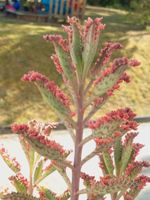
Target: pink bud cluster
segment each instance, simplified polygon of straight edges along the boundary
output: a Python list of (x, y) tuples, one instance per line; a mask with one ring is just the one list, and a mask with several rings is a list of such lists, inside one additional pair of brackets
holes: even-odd
[(69, 50), (68, 41), (64, 39), (61, 35), (45, 35), (44, 34), (43, 39), (47, 41), (54, 42), (54, 45), (57, 44), (62, 47), (64, 51), (68, 52)]
[(140, 149), (144, 147), (144, 145), (139, 143), (133, 143), (132, 145), (133, 151), (132, 158), (133, 162), (138, 155), (140, 150)]
[(75, 26), (78, 30), (80, 34), (81, 35), (79, 35), (82, 41), (83, 35), (82, 27), (79, 21), (76, 17), (68, 17), (68, 20), (67, 20), (70, 25), (68, 26), (63, 26), (64, 31), (67, 33), (68, 37), (68, 41), (71, 46), (72, 42), (73, 36), (73, 30)]
[(48, 81), (47, 77), (38, 72), (33, 71), (29, 71), (26, 75), (25, 73), (22, 78), (20, 79), (24, 81), (35, 82), (42, 82), (43, 84), (47, 82)]
[(0, 149), (0, 154), (3, 158), (4, 159), (10, 161), (8, 162), (14, 166), (12, 167), (14, 167), (18, 170), (16, 171), (20, 171), (21, 166), (20, 165), (17, 161), (16, 158), (10, 158), (9, 154), (8, 153), (4, 147), (3, 147), (1, 148)]
[(58, 56), (55, 54), (54, 53), (51, 57), (51, 58), (53, 61), (56, 67), (57, 72), (60, 74), (64, 73), (63, 72), (63, 70), (61, 64), (60, 64)]
[(139, 172), (140, 173), (143, 167), (147, 167), (145, 168), (150, 167), (150, 163), (144, 161), (140, 162), (138, 161), (134, 161), (136, 162), (129, 163), (125, 172), (127, 176), (131, 176), (132, 174), (133, 172), (134, 174), (134, 170), (138, 170)]
[(111, 66), (107, 68), (101, 72), (101, 76), (94, 81), (94, 84), (97, 85), (99, 83), (106, 77), (113, 73), (115, 73), (118, 68), (125, 66), (128, 67), (126, 66), (130, 63), (129, 62), (128, 58), (124, 57), (120, 58), (118, 58), (113, 61), (114, 62), (110, 65)]
[(20, 173), (17, 174), (17, 175), (9, 177), (9, 180), (15, 183), (15, 181), (18, 181), (27, 188), (28, 188), (29, 184), (28, 180)]
[(68, 36), (68, 40), (70, 44), (72, 43), (73, 33), (73, 26), (74, 26), (78, 29), (80, 33), (80, 37), (82, 38), (83, 37), (82, 28), (82, 27), (79, 21), (76, 17), (68, 17), (67, 20), (70, 25), (71, 26), (63, 26), (64, 30), (67, 34)]
[(93, 107), (98, 107), (99, 105), (103, 103), (104, 99), (103, 97), (99, 97), (95, 99), (94, 100), (92, 104), (95, 106)]
[[(39, 193), (40, 197), (41, 200), (47, 200), (47, 198), (46, 191), (45, 191), (41, 189), (39, 189)], [(53, 198), (51, 197), (53, 199), (57, 199), (56, 195), (57, 194), (51, 191), (51, 195), (53, 195)]]
[(113, 111), (107, 114), (103, 117), (100, 118), (95, 121), (89, 121), (88, 123), (88, 127), (91, 129), (97, 129), (101, 127), (102, 125), (113, 122), (114, 121), (118, 121), (123, 122), (123, 125), (121, 125), (121, 128), (125, 129), (127, 129), (125, 130), (130, 129), (134, 127), (132, 124), (126, 122), (128, 122), (134, 118), (135, 116), (135, 114), (130, 110), (132, 109), (126, 108), (124, 109), (119, 109), (115, 111)]
[(131, 188), (131, 189), (137, 187), (138, 190), (144, 189), (143, 188), (146, 184), (147, 183), (149, 182), (150, 184), (150, 177), (149, 177), (142, 175), (136, 178), (134, 183)]
[(130, 180), (129, 178), (124, 176), (118, 177), (112, 177), (108, 175), (107, 175), (103, 177), (100, 177), (100, 182), (96, 182), (98, 183), (95, 185), (100, 185), (102, 188), (106, 186), (106, 187), (109, 186), (110, 188), (110, 189), (116, 186), (117, 187), (119, 188), (120, 186), (121, 190), (123, 186), (128, 186), (130, 184)]
[(119, 43), (117, 43), (107, 42), (102, 50), (100, 51), (98, 59), (96, 61), (95, 65), (100, 64), (102, 66), (106, 65), (108, 63), (113, 52), (114, 51), (122, 48), (122, 45)]
[(54, 81), (49, 81), (47, 77), (43, 75), (38, 72), (31, 71), (29, 72), (22, 77), (22, 79), (23, 81), (36, 82), (39, 84), (40, 84), (54, 95), (64, 106), (68, 107), (70, 105), (70, 101), (69, 99), (60, 88), (56, 85)]
[(35, 130), (31, 128), (28, 125), (28, 129), (24, 128), (26, 129), (24, 130), (21, 128), (20, 130), (20, 127), (24, 127), (22, 126), (26, 127), (26, 125), (22, 124), (22, 125), (13, 124), (15, 125), (12, 125), (12, 131), (15, 133), (22, 134), (28, 137), (38, 141), (39, 142), (49, 148), (60, 153), (63, 156), (67, 155), (66, 154), (66, 152), (61, 145), (52, 140), (48, 140), (44, 135), (42, 135)]
[(87, 185), (91, 184), (89, 185), (91, 185), (92, 182), (95, 182), (95, 177), (93, 176), (91, 176), (83, 172), (80, 174), (80, 177), (84, 180)]
[(132, 60), (129, 60), (129, 65), (135, 67), (140, 65), (141, 64), (138, 60), (134, 59), (130, 59)]
[(113, 143), (114, 145), (114, 139), (110, 137), (106, 137), (108, 138), (95, 138), (94, 140), (96, 144), (97, 149), (101, 148), (99, 149), (102, 151), (107, 149), (108, 150), (112, 145)]
[(56, 123), (50, 123), (52, 122), (45, 123), (34, 120), (31, 121), (30, 120), (28, 124), (30, 128), (30, 129), (34, 130), (40, 134), (42, 135), (49, 136), (52, 130), (52, 129), (56, 128)]
[(71, 45), (72, 42), (73, 35), (73, 31), (71, 27), (71, 26), (63, 26), (64, 31), (66, 32), (68, 36), (68, 40)]
[(125, 136), (124, 145), (127, 146), (127, 145), (132, 143), (134, 139), (134, 138), (139, 134), (135, 132), (131, 132), (129, 133)]
[(83, 173), (81, 177), (84, 180), (88, 187), (89, 187), (94, 190), (97, 190), (98, 192), (102, 189), (103, 190), (104, 188), (110, 191), (111, 189), (112, 191), (114, 187), (122, 189), (122, 187), (129, 186), (130, 182), (130, 179), (129, 178), (125, 176), (118, 177), (112, 176), (114, 177), (107, 175), (103, 177), (100, 177), (100, 180), (98, 181), (97, 182), (93, 176), (86, 175), (88, 174)]
[(19, 124), (21, 125), (17, 124), (13, 124), (11, 127), (12, 131), (15, 133), (23, 133), (28, 131), (29, 127), (28, 125), (24, 124)]
[(124, 195), (124, 200), (133, 200), (133, 197), (127, 193)]
[(112, 96), (115, 90), (118, 90), (120, 88), (120, 84), (124, 81), (124, 82), (129, 83), (130, 82), (130, 78), (128, 74), (127, 76), (127, 73), (123, 73), (120, 77), (118, 81), (117, 81), (115, 85), (113, 85), (111, 89), (110, 89), (105, 93), (109, 96)]
[(67, 21), (70, 25), (74, 25), (75, 24), (79, 29), (81, 25), (80, 26), (80, 22), (79, 19), (73, 16), (74, 17), (69, 17), (68, 15), (67, 20)]
[(94, 29), (92, 30), (93, 32), (92, 36), (93, 35), (94, 42), (95, 41), (99, 38), (100, 34), (101, 31), (105, 29), (105, 25), (101, 23), (103, 18), (95, 18), (93, 21), (93, 19), (89, 17), (85, 22), (84, 34), (83, 35), (86, 41), (86, 38), (90, 28), (92, 27)]

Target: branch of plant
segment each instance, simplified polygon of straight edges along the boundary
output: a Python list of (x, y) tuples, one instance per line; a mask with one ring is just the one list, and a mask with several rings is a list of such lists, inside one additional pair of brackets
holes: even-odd
[(84, 126), (90, 118), (103, 106), (108, 98), (109, 97), (105, 94), (103, 97), (103, 102), (97, 107), (98, 106), (93, 106), (91, 110), (85, 118), (84, 121)]
[(73, 170), (73, 165), (71, 165), (69, 161), (64, 161), (63, 165), (64, 163), (65, 167), (71, 168), (69, 169)]
[(76, 132), (76, 136), (75, 147), (74, 162), (73, 164), (74, 168), (72, 172), (72, 184), (71, 199), (73, 200), (77, 200), (78, 198), (78, 194), (75, 193), (79, 190), (80, 175), (81, 169), (81, 160), (82, 150), (82, 146), (79, 147), (79, 143), (82, 141), (83, 135), (83, 127), (84, 129), (83, 122), (83, 112), (81, 112), (83, 108), (83, 88), (82, 83), (80, 83), (79, 88), (78, 98), (78, 102), (76, 106), (77, 114), (77, 121)]
[(67, 177), (66, 169), (60, 168), (57, 164), (53, 164), (64, 180), (66, 184), (67, 185), (69, 190), (71, 191), (71, 182), (68, 176)]
[(96, 156), (96, 151), (95, 150), (93, 151), (88, 155), (81, 161), (81, 166), (84, 165), (84, 164), (95, 156)]
[(86, 194), (87, 192), (87, 190), (85, 189), (81, 189), (83, 190), (79, 190), (76, 194), (80, 195), (81, 194)]
[(33, 173), (33, 169), (31, 165), (29, 165), (29, 183), (28, 192), (31, 196), (32, 195), (34, 186), (33, 185), (32, 179)]
[(72, 128), (71, 128), (69, 123), (65, 121), (64, 120), (64, 125), (65, 125), (73, 141), (75, 144), (75, 134)]
[(82, 146), (88, 142), (93, 139), (93, 135), (89, 135), (89, 136), (83, 139), (79, 145), (80, 146)]
[(94, 79), (92, 78), (87, 85), (87, 86), (84, 91), (84, 96), (85, 96), (91, 87), (93, 83)]

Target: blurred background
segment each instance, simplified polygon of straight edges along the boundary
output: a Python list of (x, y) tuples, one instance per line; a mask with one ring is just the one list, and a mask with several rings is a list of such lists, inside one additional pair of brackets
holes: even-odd
[[(38, 22), (30, 16), (42, 15), (41, 13), (50, 12), (45, 10), (32, 10), (25, 11), (26, 7), (26, 3), (30, 3), (30, 10), (36, 1), (32, 0), (28, 0), (24, 3), (20, 2), (20, 6), (19, 10), (6, 7), (6, 3), (4, 0), (0, 0), (1, 9), (0, 14), (0, 96), (0, 125), (7, 125), (15, 121), (26, 121), (33, 118), (37, 118), (57, 120), (57, 115), (56, 117), (48, 106), (43, 103), (42, 99), (34, 86), (23, 83), (20, 79), (24, 73), (30, 70), (40, 71), (56, 81), (60, 85), (62, 85), (62, 79), (56, 72), (55, 68), (50, 58), (53, 52), (53, 48), (51, 44), (43, 41), (42, 36), (48, 33), (62, 33), (61, 24), (58, 20), (51, 20), (47, 22)], [(84, 18), (91, 17), (103, 17), (103, 20), (106, 25), (106, 29), (101, 36), (100, 45), (107, 41), (111, 41), (120, 42), (125, 48), (121, 51), (114, 55), (114, 57), (119, 56), (126, 55), (130, 57), (138, 59), (141, 63), (141, 67), (128, 71), (132, 79), (131, 83), (128, 85), (122, 85), (121, 90), (114, 95), (106, 105), (101, 113), (108, 111), (117, 107), (131, 107), (139, 116), (148, 115), (150, 114), (150, 108), (149, 104), (150, 100), (150, 53), (150, 0), (89, 0), (81, 2), (85, 2)], [(21, 16), (21, 10), (23, 10), (22, 15), (26, 12), (29, 17), (27, 21), (23, 19), (18, 19), (15, 14)], [(62, 16), (66, 16), (66, 15), (64, 7)], [(42, 3), (43, 7), (48, 4)]]

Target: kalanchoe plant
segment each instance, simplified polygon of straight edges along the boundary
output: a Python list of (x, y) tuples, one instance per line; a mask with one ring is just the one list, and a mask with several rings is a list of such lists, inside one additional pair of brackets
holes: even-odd
[[(14, 193), (3, 195), (2, 199), (36, 199), (33, 195), (33, 189), (37, 188), (41, 199), (49, 199), (78, 200), (82, 194), (86, 194), (88, 200), (105, 200), (105, 195), (110, 194), (112, 200), (120, 200), (122, 197), (125, 200), (134, 200), (147, 182), (150, 182), (150, 178), (142, 175), (141, 174), (143, 167), (150, 167), (149, 163), (142, 161), (137, 161), (136, 157), (143, 146), (138, 143), (134, 143), (134, 139), (137, 135), (137, 128), (138, 124), (134, 121), (135, 115), (129, 108), (115, 110), (96, 120), (90, 120), (93, 116), (105, 103), (114, 93), (115, 90), (119, 88), (122, 82), (130, 82), (130, 78), (125, 71), (131, 67), (137, 67), (140, 63), (136, 60), (123, 57), (112, 60), (111, 57), (114, 52), (121, 49), (122, 45), (118, 43), (108, 42), (100, 49), (99, 41), (101, 33), (106, 26), (102, 23), (102, 18), (97, 18), (93, 20), (89, 17), (85, 22), (83, 27), (77, 18), (68, 18), (69, 26), (63, 26), (64, 30), (67, 34), (66, 40), (60, 35), (45, 35), (44, 38), (47, 42), (52, 42), (56, 53), (51, 56), (56, 68), (56, 69), (62, 76), (66, 89), (66, 93), (62, 91), (58, 85), (53, 81), (49, 80), (46, 76), (37, 72), (31, 71), (23, 76), (22, 80), (34, 83), (38, 88), (44, 99), (54, 110), (66, 127), (74, 143), (73, 151), (74, 157), (73, 161), (68, 158), (70, 151), (65, 150), (60, 144), (50, 139), (49, 134), (52, 127), (48, 124), (43, 124), (33, 121), (27, 124), (14, 124), (12, 127), (13, 132), (19, 134), (20, 139), (30, 166), (30, 177), (28, 181), (19, 174), (19, 165), (7, 160), (3, 150), (1, 154), (8, 164), (17, 174), (9, 179), (15, 185), (18, 193)], [(46, 188), (43, 188), (38, 185), (40, 181), (55, 170), (61, 174), (65, 181), (68, 188), (63, 195), (58, 197), (55, 193)], [(99, 159), (99, 166), (103, 175), (98, 179), (83, 171), (83, 165), (96, 155)], [(82, 155), (83, 146), (90, 141), (95, 141), (95, 149), (90, 154), (83, 158)], [(91, 132), (89, 136), (84, 135), (84, 129), (87, 125)], [(43, 171), (43, 162), (50, 160), (50, 165)], [(72, 174), (71, 179), (67, 173), (67, 169), (71, 170)], [(80, 188), (80, 180), (83, 180), (84, 188)]]

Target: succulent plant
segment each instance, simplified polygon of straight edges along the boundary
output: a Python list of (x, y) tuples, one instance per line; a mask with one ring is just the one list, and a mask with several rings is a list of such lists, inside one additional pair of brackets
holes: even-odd
[[(67, 159), (70, 151), (66, 150), (57, 142), (50, 139), (49, 132), (51, 132), (51, 126), (41, 124), (35, 121), (27, 124), (16, 124), (12, 125), (13, 132), (19, 134), (19, 136), (31, 169), (30, 178), (25, 186), (18, 175), (10, 178), (13, 183), (19, 182), (19, 188), (23, 187), (22, 191), (18, 189), (18, 194), (14, 193), (3, 196), (3, 199), (19, 199), (26, 198), (25, 195), (29, 195), (33, 195), (33, 189), (37, 186), (39, 190), (40, 199), (59, 199), (66, 200), (70, 198), (73, 200), (78, 200), (81, 194), (86, 194), (88, 200), (104, 200), (106, 194), (110, 194), (112, 200), (120, 200), (122, 197), (125, 200), (134, 200), (146, 183), (150, 182), (150, 178), (142, 175), (141, 174), (143, 167), (150, 167), (149, 163), (142, 161), (137, 161), (136, 157), (143, 145), (134, 142), (134, 138), (138, 135), (137, 130), (138, 124), (134, 121), (135, 113), (129, 108), (121, 108), (111, 112), (95, 120), (90, 120), (93, 116), (120, 87), (122, 82), (130, 83), (130, 77), (125, 71), (140, 64), (137, 60), (124, 57), (112, 59), (111, 57), (114, 52), (121, 49), (122, 45), (118, 43), (108, 42), (101, 49), (99, 44), (100, 40), (100, 36), (105, 26), (102, 22), (102, 18), (98, 18), (92, 19), (88, 17), (83, 26), (76, 17), (68, 18), (69, 26), (63, 26), (64, 30), (67, 34), (66, 39), (59, 35), (45, 35), (44, 38), (47, 42), (52, 42), (56, 53), (51, 56), (57, 71), (61, 74), (65, 87), (65, 92), (53, 81), (49, 80), (48, 77), (37, 72), (31, 71), (24, 75), (22, 81), (32, 82), (37, 86), (44, 99), (49, 104), (64, 123), (74, 143), (73, 151), (74, 157), (74, 161)], [(38, 186), (40, 181), (55, 170), (59, 172), (65, 180), (68, 190), (62, 196), (58, 196), (49, 189)], [(98, 180), (92, 176), (83, 171), (82, 166), (95, 156), (99, 157), (100, 162), (99, 166), (103, 175)], [(91, 140), (95, 142), (95, 149), (89, 154), (82, 159), (82, 152), (84, 145)], [(50, 160), (49, 170), (43, 172), (43, 164), (45, 160)], [(90, 136), (84, 136), (84, 129), (87, 125), (91, 132)], [(72, 173), (71, 179), (66, 172), (68, 167)], [(80, 188), (80, 180), (83, 179), (84, 188)], [(11, 163), (7, 165), (11, 168)], [(28, 200), (33, 198), (28, 196)]]

